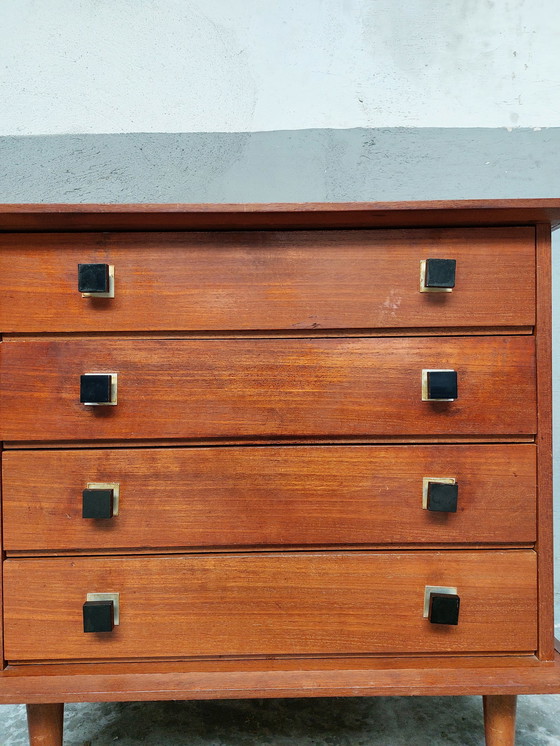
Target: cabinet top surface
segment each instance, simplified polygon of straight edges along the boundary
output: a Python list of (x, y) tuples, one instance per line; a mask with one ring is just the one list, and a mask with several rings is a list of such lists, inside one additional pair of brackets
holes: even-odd
[(466, 200), (389, 202), (230, 204), (0, 204), (0, 231), (170, 230), (237, 230), (268, 229), (422, 227), (514, 225), (549, 224), (554, 229), (560, 225), (560, 198), (548, 199)]

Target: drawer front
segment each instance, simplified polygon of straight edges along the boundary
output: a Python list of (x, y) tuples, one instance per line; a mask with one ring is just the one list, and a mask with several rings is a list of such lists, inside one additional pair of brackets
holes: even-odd
[[(154, 657), (461, 652), (532, 652), (536, 646), (536, 554), (528, 550), (501, 551), (389, 553), (302, 553), (110, 558), (11, 559), (4, 562), (5, 618), (5, 654), (7, 661)], [(83, 633), (82, 608), (88, 593), (119, 593), (120, 623), (110, 633)], [(423, 617), (425, 586), (454, 586), (460, 598), (459, 625), (432, 624)]]
[[(536, 538), (536, 446), (522, 445), (400, 446), (311, 446), (33, 451), (7, 451), (3, 456), (4, 547), (8, 552), (31, 550), (101, 550), (124, 548), (263, 546), (411, 543), (534, 542)], [(118, 483), (118, 514), (102, 521), (82, 517), (82, 493), (88, 483)], [(457, 512), (439, 512), (423, 508), (423, 477), (456, 479), (458, 486)]]
[[(536, 433), (534, 339), (528, 336), (499, 337), (383, 338), (336, 339), (184, 340), (119, 340), (109, 339), (41, 340), (7, 339), (0, 347), (3, 388), (1, 438), (6, 441), (183, 438), (189, 439), (307, 437), (324, 438), (383, 436), (515, 435)], [(117, 406), (88, 406), (80, 403), (80, 375), (88, 373), (112, 373), (118, 376)], [(422, 402), (422, 369), (456, 369), (459, 397), (453, 402)]]
[[(530, 227), (412, 230), (293, 231), (196, 233), (63, 234), (5, 235), (0, 238), (0, 308), (4, 332), (83, 331), (124, 331), (325, 329), (533, 325), (535, 304), (535, 231)], [(419, 293), (421, 261), (432, 257), (457, 260), (456, 286), (451, 293)], [(78, 264), (90, 263), (113, 265), (115, 298), (82, 298), (77, 281)]]

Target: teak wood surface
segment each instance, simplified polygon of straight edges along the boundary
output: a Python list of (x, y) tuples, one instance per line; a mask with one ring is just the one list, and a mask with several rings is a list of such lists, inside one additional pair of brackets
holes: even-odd
[[(21, 291), (21, 280), (13, 276), (9, 267), (0, 275), (0, 332), (5, 336), (0, 348), (4, 353), (9, 348), (10, 366), (2, 362), (1, 420), (5, 424), (7, 411), (11, 433), (16, 435), (3, 453), (3, 460), (22, 455), (24, 458), (64, 458), (69, 448), (80, 448), (72, 452), (85, 458), (105, 452), (109, 444), (115, 449), (110, 458), (120, 462), (117, 453), (130, 454), (133, 461), (139, 454), (157, 454), (156, 461), (166, 452), (179, 453), (181, 459), (190, 449), (168, 448), (179, 443), (271, 443), (261, 451), (280, 451), (289, 460), (289, 450), (279, 442), (298, 442), (300, 450), (316, 453), (302, 444), (314, 442), (328, 444), (337, 441), (347, 444), (348, 454), (355, 451), (351, 443), (442, 442), (441, 449), (514, 448), (529, 454), (529, 447), (537, 451), (536, 551), (515, 549), (512, 538), (516, 529), (528, 534), (533, 492), (528, 482), (525, 494), (529, 497), (517, 522), (512, 515), (505, 516), (506, 499), (511, 496), (511, 508), (514, 510), (515, 496), (523, 491), (522, 483), (531, 480), (530, 471), (514, 470), (517, 474), (508, 490), (494, 492), (493, 509), (504, 505), (499, 531), (496, 521), (480, 518), (479, 530), (495, 534), (490, 546), (502, 530), (511, 540), (500, 547), (484, 550), (474, 540), (469, 550), (460, 540), (455, 543), (451, 533), (442, 545), (425, 542), (422, 552), (412, 542), (407, 548), (390, 539), (385, 551), (364, 551), (365, 544), (346, 545), (349, 552), (331, 544), (313, 552), (311, 544), (294, 545), (299, 550), (287, 553), (285, 544), (269, 547), (268, 553), (256, 550), (266, 549), (266, 543), (247, 548), (246, 554), (242, 554), (243, 545), (196, 547), (157, 547), (149, 543), (149, 530), (143, 527), (148, 540), (143, 548), (128, 545), (120, 548), (122, 552), (136, 552), (136, 556), (110, 557), (116, 547), (79, 548), (70, 533), (79, 521), (71, 511), (68, 526), (61, 533), (77, 546), (65, 549), (66, 553), (105, 552), (107, 557), (24, 558), (4, 560), (5, 567), (19, 567), (26, 576), (36, 563), (49, 568), (48, 575), (55, 563), (94, 564), (96, 568), (108, 563), (110, 567), (122, 567), (132, 562), (153, 563), (170, 571), (168, 562), (239, 562), (241, 557), (299, 558), (299, 561), (320, 556), (336, 563), (339, 557), (348, 557), (350, 565), (344, 563), (345, 572), (363, 584), (362, 574), (348, 569), (358, 558), (419, 558), (416, 573), (431, 557), (445, 558), (444, 568), (450, 568), (465, 555), (464, 570), (479, 556), (483, 559), (465, 582), (479, 581), (483, 575), (488, 581), (485, 608), (479, 588), (467, 594), (490, 620), (480, 634), (472, 635), (479, 643), (493, 636), (490, 599), (494, 591), (499, 599), (506, 598), (504, 608), (522, 609), (530, 621), (521, 625), (522, 636), (532, 637), (531, 646), (523, 651), (515, 647), (514, 635), (505, 635), (511, 646), (508, 650), (457, 650), (457, 654), (434, 648), (427, 655), (392, 650), (384, 658), (381, 653), (349, 653), (345, 658), (333, 641), (337, 619), (331, 619), (323, 635), (322, 620), (313, 616), (325, 598), (319, 592), (324, 578), (313, 578), (311, 591), (301, 603), (310, 602), (319, 595), (318, 605), (305, 607), (311, 633), (298, 640), (284, 618), (271, 638), (273, 644), (296, 647), (308, 641), (328, 643), (331, 634), (332, 652), (263, 659), (261, 652), (239, 659), (238, 657), (145, 661), (153, 639), (160, 645), (161, 628), (157, 628), (134, 663), (100, 656), (97, 663), (33, 663), (29, 658), (24, 665), (9, 665), (0, 673), (0, 702), (52, 703), (63, 702), (185, 699), (185, 698), (277, 697), (277, 696), (372, 696), (382, 694), (483, 694), (501, 697), (491, 703), (493, 712), (504, 711), (505, 697), (521, 693), (558, 693), (560, 691), (560, 659), (553, 656), (551, 392), (550, 392), (550, 228), (560, 224), (560, 200), (447, 201), (447, 202), (304, 204), (303, 205), (0, 205), (0, 232), (18, 232), (18, 236), (1, 236), (2, 245), (15, 247), (15, 240), (22, 255), (12, 266), (31, 272), (27, 298)], [(471, 298), (465, 306), (467, 284), (460, 295), (460, 263), (456, 291), (437, 301), (406, 291), (397, 305), (394, 295), (382, 293), (382, 282), (368, 287), (371, 256), (360, 242), (367, 231), (368, 244), (383, 254), (382, 232), (389, 239), (394, 236), (400, 263), (419, 249), (412, 236), (453, 236), (452, 245), (461, 252), (460, 243), (467, 233), (473, 237), (473, 257), (481, 246), (474, 237), (485, 233), (494, 239), (485, 266), (492, 272), (486, 277), (486, 296), (483, 288), (469, 290)], [(91, 362), (101, 349), (106, 360), (123, 363), (121, 372), (137, 373), (146, 367), (141, 353), (151, 353), (158, 342), (177, 344), (168, 337), (208, 337), (227, 353), (219, 363), (206, 346), (206, 357), (195, 355), (195, 364), (184, 355), (173, 361), (170, 353), (155, 356), (157, 364), (167, 361), (163, 368), (156, 365), (152, 373), (163, 375), (170, 388), (175, 363), (185, 372), (172, 382), (184, 386), (189, 397), (203, 382), (206, 386), (213, 377), (212, 396), (195, 398), (195, 405), (203, 404), (193, 425), (192, 408), (180, 407), (177, 413), (177, 398), (163, 398), (165, 417), (159, 419), (151, 394), (141, 387), (154, 381), (150, 376), (135, 378), (135, 385), (122, 387), (119, 379), (119, 415), (89, 412), (86, 429), (80, 407), (76, 407), (76, 394), (68, 395), (68, 366), (74, 355), (57, 346), (59, 341), (79, 346), (78, 363)], [(426, 405), (433, 410), (427, 418), (425, 409), (410, 411), (415, 394), (402, 398), (399, 386), (395, 387), (393, 355), (400, 356), (407, 343), (418, 348), (448, 346), (446, 335), (455, 335), (457, 349), (467, 350), (469, 377), (475, 370), (503, 370), (503, 380), (494, 378), (497, 386), (487, 383), (477, 389), (478, 411), (474, 405), (466, 413), (463, 400), (448, 405)], [(148, 288), (130, 261), (134, 253), (163, 256), (163, 265), (175, 266), (170, 258), (180, 241), (200, 249), (206, 239), (196, 232), (213, 231), (210, 241), (229, 247), (230, 267), (234, 267), (246, 286), (236, 295), (235, 284), (222, 271), (222, 290), (231, 306), (216, 307), (192, 286), (188, 296), (176, 298), (177, 308), (173, 311), (171, 295), (161, 291), (160, 276), (169, 287), (176, 281), (164, 267), (156, 278), (154, 265), (146, 261)], [(97, 251), (119, 253), (120, 274), (117, 267), (117, 281), (121, 277), (121, 294), (114, 304), (81, 299), (75, 288), (75, 268), (67, 269), (67, 255), (92, 240)], [(280, 366), (281, 375), (268, 379), (268, 396), (272, 398), (265, 403), (263, 373), (274, 367), (275, 352), (248, 374), (250, 354), (232, 355), (228, 344), (238, 341), (248, 349), (252, 344), (279, 342), (284, 361), (290, 359), (290, 365)], [(369, 351), (360, 354), (357, 370), (353, 370), (356, 347), (348, 354), (352, 341), (365, 344), (368, 351), (382, 339), (359, 339), (373, 336), (388, 338), (385, 341), (394, 344), (389, 376), (378, 371), (381, 357), (377, 356), (377, 375), (371, 375)], [(301, 493), (309, 502), (309, 494), (315, 495), (307, 510), (323, 505), (319, 522), (313, 528), (327, 530), (326, 517), (332, 516), (331, 529), (345, 527), (344, 516), (329, 513), (324, 504), (325, 492), (317, 491), (317, 483), (308, 478)], [(517, 556), (532, 557), (530, 573), (520, 572), (521, 586), (516, 584), (516, 571), (502, 570), (492, 559), (502, 554), (511, 563)], [(55, 626), (60, 611), (51, 596), (39, 611), (44, 624), (31, 641), (37, 651), (43, 629)], [(51, 704), (48, 718), (44, 718), (37, 737), (48, 737), (57, 730), (62, 707)], [(267, 248), (260, 250), (262, 278), (268, 278), (269, 297), (261, 300), (258, 270), (252, 265), (254, 246), (262, 246), (265, 230)], [(533, 273), (526, 274), (527, 261), (532, 262), (534, 239), (524, 246), (512, 236), (536, 236), (536, 316), (534, 316)], [(330, 273), (326, 259), (322, 263), (315, 241), (320, 232), (323, 246), (338, 277), (332, 278), (332, 297), (325, 287)], [(212, 268), (209, 256), (195, 263), (199, 280), (207, 278), (207, 291), (212, 289)], [(368, 642), (359, 614), (363, 613), (363, 604), (352, 617), (352, 625), (358, 620), (359, 634), (349, 641), (359, 649)], [(338, 231), (338, 239), (356, 261), (344, 264), (337, 257), (330, 235)], [(233, 478), (238, 472), (225, 465), (210, 480), (207, 471), (201, 481), (209, 489), (214, 478)], [(12, 357), (13, 343), (46, 344), (47, 347), (29, 347), (20, 362)], [(408, 277), (406, 269), (400, 268), (398, 277), (387, 262), (378, 265), (394, 283)], [(20, 598), (17, 614), (26, 614), (23, 581), (13, 596), (10, 584), (10, 606), (13, 598)], [(488, 335), (483, 341), (490, 345), (476, 361), (473, 335)], [(48, 361), (55, 364), (38, 387), (38, 373), (45, 374), (45, 363), (34, 358), (48, 349)], [(276, 478), (275, 494), (281, 494), (283, 499), (289, 499), (281, 489), (280, 475), (263, 467), (262, 477)], [(44, 260), (41, 272), (29, 266), (30, 247)], [(238, 480), (229, 484), (242, 504), (248, 494)], [(248, 380), (252, 381), (247, 399), (230, 406)], [(213, 627), (201, 630), (195, 644), (203, 643), (217, 633)], [(43, 253), (40, 246), (47, 232), (79, 235), (50, 237), (49, 248)], [(326, 381), (310, 375), (313, 365), (325, 365)], [(184, 434), (185, 421), (199, 432), (219, 432), (217, 436)], [(463, 521), (460, 534), (468, 536), (467, 510), (452, 517)], [(513, 276), (512, 268), (523, 254), (523, 278)], [(479, 471), (483, 484), (500, 460), (489, 459), (489, 471)], [(6, 369), (12, 377), (18, 365), (32, 369), (19, 371), (8, 387), (4, 386)], [(511, 738), (511, 716), (496, 737)], [(234, 453), (234, 447), (201, 449), (195, 452)], [(225, 372), (232, 359), (240, 363), (230, 381)], [(334, 471), (324, 467), (320, 476), (334, 485)], [(298, 239), (305, 236), (307, 251), (295, 256)], [(535, 440), (535, 445), (499, 445), (498, 442)], [(313, 255), (318, 274), (315, 279), (305, 263)], [(150, 429), (150, 417), (159, 425), (164, 422), (165, 435)], [(177, 414), (181, 435), (177, 436), (168, 422)], [(124, 357), (108, 344), (131, 345)], [(264, 530), (266, 514), (261, 509), (255, 531)], [(237, 621), (228, 642), (236, 644), (235, 633), (244, 641)], [(45, 274), (52, 278), (50, 291), (39, 293), (37, 286), (45, 287)], [(342, 589), (342, 596), (354, 603), (351, 585)], [(509, 272), (507, 289), (493, 283)], [(409, 446), (378, 446), (390, 454)], [(39, 709), (30, 713), (30, 724), (41, 722)], [(394, 420), (382, 407), (397, 403)], [(92, 231), (107, 232), (106, 242), (91, 236)], [(61, 500), (68, 500), (68, 483), (61, 484)], [(248, 431), (239, 432), (245, 416), (250, 412)], [(373, 620), (373, 628), (379, 630), (384, 609)], [(321, 346), (342, 337), (341, 348)], [(493, 442), (492, 445), (468, 446), (468, 440)], [(135, 327), (133, 297), (142, 323)], [(274, 272), (283, 278), (285, 288), (274, 284)], [(57, 273), (53, 257), (65, 255)], [(128, 396), (121, 401), (120, 393), (134, 391), (135, 403)], [(408, 435), (402, 433), (402, 424), (417, 428)], [(366, 502), (375, 507), (376, 493), (368, 494)], [(413, 520), (408, 514), (402, 524), (412, 530)], [(257, 480), (258, 461), (252, 461), (254, 484)], [(18, 453), (18, 447), (38, 448), (28, 454)], [(160, 293), (159, 304), (153, 304), (152, 288)], [(49, 546), (45, 550), (25, 549), (22, 552), (57, 552)], [(402, 613), (397, 597), (390, 598), (399, 615)], [(157, 318), (157, 310), (168, 315), (165, 324)], [(241, 581), (232, 600), (239, 599), (243, 589)], [(167, 446), (165, 449), (132, 448), (132, 446)], [(417, 339), (399, 340), (390, 337), (416, 335)], [(312, 423), (313, 408), (319, 418), (316, 430)], [(282, 434), (295, 428), (304, 430), (293, 436)], [(284, 601), (289, 602), (291, 591), (286, 583)], [(290, 269), (290, 262), (299, 262), (299, 273)], [(103, 450), (85, 450), (85, 446), (103, 445)], [(257, 448), (235, 448), (236, 453), (246, 450), (261, 453)], [(201, 519), (198, 530), (212, 532)], [(495, 725), (499, 718), (489, 716), (487, 726)], [(160, 573), (149, 577), (154, 588)], [(378, 422), (379, 432), (371, 432), (372, 422)], [(53, 505), (53, 522), (61, 512)], [(447, 580), (454, 585), (460, 570)], [(65, 600), (68, 583), (58, 595)], [(263, 579), (274, 574), (266, 569), (261, 573)], [(388, 520), (388, 511), (382, 511), (380, 521)], [(301, 526), (289, 526), (295, 537)], [(278, 607), (272, 610), (270, 618), (280, 615)], [(143, 517), (153, 527), (153, 515)], [(9, 339), (8, 333), (28, 339)], [(282, 530), (282, 521), (274, 526), (278, 533)], [(271, 602), (268, 594), (260, 610)], [(359, 319), (366, 318), (365, 326), (357, 326)], [(526, 334), (525, 338), (499, 335)], [(196, 373), (189, 389), (188, 376)], [(76, 645), (84, 644), (76, 632)], [(235, 436), (223, 430), (230, 425)], [(194, 496), (200, 506), (203, 494)], [(75, 609), (64, 618), (74, 619)], [(282, 253), (272, 248), (282, 243)], [(63, 435), (53, 425), (62, 424)], [(75, 378), (76, 370), (71, 363), (70, 372)], [(155, 549), (171, 553), (155, 555)], [(189, 232), (178, 239), (177, 231)], [(258, 339), (258, 336), (272, 336), (271, 340)], [(298, 353), (305, 349), (304, 363)], [(73, 410), (69, 418), (66, 413), (68, 405)], [(516, 294), (518, 308), (510, 298)], [(498, 235), (511, 237), (498, 242)], [(15, 640), (14, 621), (10, 635)], [(524, 583), (530, 582), (529, 597)], [(352, 229), (349, 236), (339, 230)], [(450, 521), (442, 521), (450, 532)], [(132, 245), (138, 238), (141, 249)], [(359, 274), (365, 266), (366, 279)], [(284, 397), (278, 387), (286, 386)], [(308, 410), (302, 400), (310, 399)], [(388, 581), (381, 592), (388, 593)], [(483, 271), (472, 266), (471, 273)], [(229, 388), (232, 379), (235, 384), (233, 392)], [(505, 266), (495, 256), (501, 254)], [(82, 596), (78, 602), (81, 617)], [(388, 460), (384, 468), (391, 473)], [(378, 305), (367, 306), (369, 299)], [(401, 237), (407, 235), (407, 247)], [(437, 364), (420, 367), (444, 367)], [(68, 337), (57, 341), (56, 335)], [(501, 479), (507, 479), (507, 468)], [(365, 603), (378, 603), (370, 598)]]
[[(4, 291), (0, 297), (0, 313), (4, 333), (150, 331), (346, 329), (475, 326), (533, 326), (535, 318), (535, 229), (531, 227), (498, 228), (350, 231), (311, 231), (54, 234), (0, 234), (0, 274)], [(76, 288), (78, 263), (106, 263), (115, 266), (115, 298), (83, 298)], [(456, 286), (452, 293), (419, 293), (420, 261), (429, 258), (452, 258), (457, 260)]]
[(133, 230), (137, 231), (283, 229), (384, 228), (462, 226), (501, 226), (546, 224), (554, 228), (560, 224), (560, 199), (507, 199), (503, 200), (448, 200), (383, 202), (196, 204), (0, 204), (0, 231), (52, 231)]
[(537, 364), (537, 383), (538, 431), (536, 440), (538, 456), (537, 464), (538, 474), (538, 545), (539, 611), (539, 657), (543, 660), (552, 660), (554, 655), (554, 622), (553, 543), (552, 418), (552, 337), (551, 238), (548, 226), (540, 224), (537, 228), (537, 284), (539, 296), (538, 315), (535, 333)]
[[(287, 436), (320, 437), (387, 435), (523, 435), (536, 433), (535, 355), (532, 336), (464, 338), (288, 339), (236, 340), (154, 340), (76, 339), (68, 340), (6, 339), (1, 346), (0, 371), (3, 383), (2, 417), (0, 435), (4, 441), (169, 438), (259, 438), (270, 440)], [(118, 377), (118, 405), (91, 408), (79, 403), (79, 375), (86, 373), (116, 373)], [(422, 369), (455, 369), (458, 374), (458, 400), (451, 402), (422, 402)]]
[[(357, 544), (531, 543), (536, 540), (536, 446), (528, 444), (488, 445), (376, 446), (291, 446), (31, 451), (6, 451), (3, 460), (4, 547), (7, 552), (78, 550), (98, 551), (119, 548), (223, 547)], [(120, 483), (119, 514), (107, 520), (82, 519), (82, 491), (88, 483)], [(460, 486), (457, 513), (435, 513), (422, 508), (422, 481), (424, 477), (454, 477)]]
[(191, 699), (218, 699), (264, 697), (394, 696), (510, 694), (558, 694), (560, 657), (557, 653), (553, 663), (542, 663), (532, 656), (449, 656), (331, 657), (259, 658), (139, 662), (32, 664), (7, 666), (0, 677), (0, 699), (6, 703), (60, 701), (67, 702)]
[[(148, 655), (152, 657), (368, 654), (446, 652), (534, 652), (537, 644), (536, 605), (536, 553), (530, 550), (501, 551), (267, 553), (96, 558), (7, 559), (4, 564), (5, 594), (5, 653), (7, 661), (128, 658)], [(89, 634), (83, 633), (82, 606), (88, 592), (120, 593), (120, 624), (111, 633)], [(423, 617), (424, 586), (456, 586), (461, 602), (459, 626), (433, 625)]]
[(515, 729), (517, 697), (510, 695), (500, 695), (498, 696), (486, 695), (483, 699), (485, 732), (485, 738), (486, 746), (514, 746), (515, 738)]
[(63, 721), (64, 707), (63, 703), (43, 703), (39, 704), (27, 704), (27, 713), (29, 740), (30, 746), (62, 746), (63, 740)]

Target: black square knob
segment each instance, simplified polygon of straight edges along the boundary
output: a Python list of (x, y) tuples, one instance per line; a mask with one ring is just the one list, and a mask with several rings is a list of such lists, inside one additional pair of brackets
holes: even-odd
[(112, 600), (100, 600), (98, 601), (86, 601), (83, 606), (83, 628), (85, 633), (111, 632), (114, 627), (114, 604)]
[(109, 264), (78, 264), (78, 290), (82, 293), (108, 293), (110, 289), (109, 272)]
[(82, 518), (91, 519), (109, 519), (113, 517), (113, 502), (114, 496), (113, 489), (83, 489), (82, 512)]
[(425, 287), (430, 288), (453, 288), (455, 285), (456, 260), (452, 259), (441, 259), (431, 258), (426, 260), (425, 281)]
[(112, 399), (111, 394), (111, 388), (112, 378), (110, 374), (85, 374), (80, 376), (80, 402), (92, 404), (106, 404), (111, 403)]
[(430, 511), (455, 513), (457, 511), (458, 495), (458, 484), (450, 484), (435, 482), (428, 482), (427, 499), (427, 509)]
[(427, 396), (428, 400), (454, 400), (458, 398), (457, 376), (457, 372), (453, 370), (435, 370), (427, 372)]
[(435, 593), (431, 593), (429, 607), (429, 621), (434, 624), (454, 625), (458, 625), (460, 603), (460, 599), (458, 595), (453, 594)]

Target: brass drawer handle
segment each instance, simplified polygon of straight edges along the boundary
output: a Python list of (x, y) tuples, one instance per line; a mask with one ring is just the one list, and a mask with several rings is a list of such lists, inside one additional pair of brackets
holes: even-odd
[(458, 498), (458, 485), (455, 478), (423, 477), (423, 508), (429, 511), (453, 513), (457, 512)]
[(120, 600), (119, 593), (88, 593), (86, 597), (86, 601), (83, 605), (83, 629), (84, 633), (91, 633), (112, 632), (114, 627), (119, 625), (120, 621), (120, 611), (119, 613)]
[(460, 599), (456, 587), (450, 587), (426, 586), (424, 596), (424, 618), (428, 619), (430, 623), (457, 626), (459, 621)]
[(101, 520), (108, 519), (118, 515), (119, 509), (119, 501), (120, 485), (117, 483), (88, 483), (82, 494), (82, 518), (87, 519)]
[(80, 376), (80, 402), (87, 406), (109, 406), (117, 404), (117, 374), (111, 374), (88, 373)]
[(452, 259), (445, 259), (429, 258), (420, 262), (420, 292), (450, 293), (455, 286), (456, 264), (456, 260)]
[(443, 369), (422, 369), (422, 401), (455, 401), (458, 397), (457, 373), (455, 370)]
[(114, 298), (114, 266), (101, 263), (93, 263), (91, 264), (78, 264), (78, 290), (82, 295), (82, 297), (103, 298)]
[(429, 620), (431, 624), (458, 625), (459, 620), (460, 600), (459, 595), (449, 594), (443, 594), (433, 593), (430, 595)]

